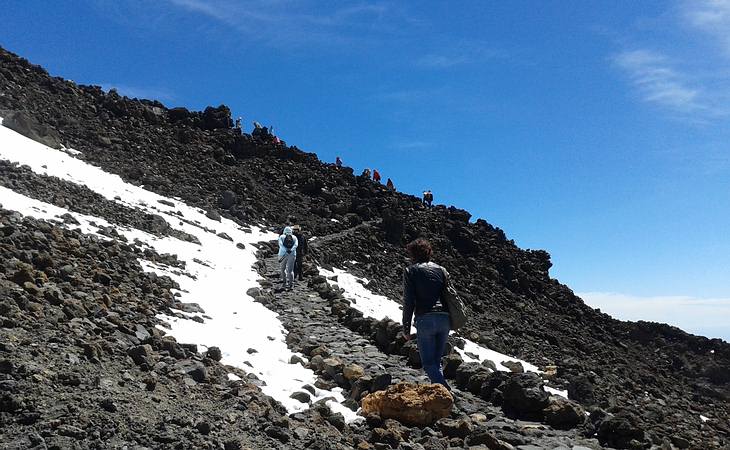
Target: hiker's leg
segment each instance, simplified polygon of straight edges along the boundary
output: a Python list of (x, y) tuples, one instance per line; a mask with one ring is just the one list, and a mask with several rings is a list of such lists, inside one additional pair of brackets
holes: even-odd
[(294, 278), (297, 279), (301, 280), (302, 276), (302, 258), (298, 254), (295, 261), (294, 276)]
[(442, 383), (443, 377), (440, 373), (440, 357), (436, 357), (437, 351), (436, 344), (435, 324), (431, 314), (426, 314), (416, 319), (417, 337), (417, 342), (422, 365), (424, 370), (432, 383)]
[(435, 319), (436, 323), (435, 330), (436, 328), (435, 339), (435, 348), (436, 352), (434, 356), (437, 358), (438, 366), (439, 383), (443, 384), (447, 389), (451, 390), (443, 374), (441, 363), (442, 358), (446, 349), (450, 326), (449, 316), (446, 314), (435, 314), (436, 318)]
[(286, 276), (286, 282), (289, 287), (293, 284), (293, 271), (294, 267), (295, 255), (291, 254), (287, 254)]
[(280, 277), (280, 282), (283, 284), (287, 283), (286, 282), (286, 271), (287, 259), (286, 255), (284, 256), (279, 257)]

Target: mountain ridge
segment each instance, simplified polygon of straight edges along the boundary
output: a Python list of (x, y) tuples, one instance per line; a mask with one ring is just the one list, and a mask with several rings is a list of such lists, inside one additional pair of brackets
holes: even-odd
[[(160, 102), (130, 99), (92, 87), (80, 87), (59, 78), (51, 78), (43, 69), (0, 49), (2, 91), (0, 110), (21, 111), (57, 132), (60, 143), (81, 151), (80, 157), (160, 194), (178, 197), (246, 224), (263, 223), (273, 227), (296, 220), (317, 236), (334, 234), (377, 218), (377, 226), (364, 226), (349, 236), (313, 250), (318, 262), (326, 267), (342, 266), (346, 261), (358, 261), (347, 269), (371, 280), (368, 289), (398, 299), (401, 270), (405, 262), (401, 244), (419, 236), (433, 240), (439, 261), (448, 267), (474, 314), (472, 322), (462, 333), (483, 345), (548, 366), (557, 366), (557, 381), (567, 388), (570, 396), (586, 405), (607, 410), (631, 409), (650, 433), (660, 439), (680, 433), (707, 443), (727, 443), (730, 346), (720, 340), (693, 336), (665, 324), (620, 322), (585, 305), (568, 287), (549, 277), (549, 254), (541, 250), (521, 250), (499, 230), (480, 218), (472, 223), (470, 213), (453, 207), (424, 208), (417, 197), (390, 191), (345, 169), (322, 163), (311, 153), (261, 142), (230, 129), (230, 111), (224, 106), (197, 113), (180, 108), (167, 109)], [(698, 420), (686, 411), (714, 418), (705, 425), (706, 436), (697, 431)], [(234, 204), (223, 204), (223, 192), (233, 192)], [(16, 173), (23, 169), (5, 167), (3, 171)]]

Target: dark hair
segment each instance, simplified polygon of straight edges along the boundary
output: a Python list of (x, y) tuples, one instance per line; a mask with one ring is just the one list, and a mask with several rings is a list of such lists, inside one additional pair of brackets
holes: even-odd
[(406, 249), (408, 254), (412, 260), (416, 263), (428, 262), (431, 258), (433, 252), (432, 247), (429, 241), (422, 238), (420, 238), (413, 241), (407, 245)]

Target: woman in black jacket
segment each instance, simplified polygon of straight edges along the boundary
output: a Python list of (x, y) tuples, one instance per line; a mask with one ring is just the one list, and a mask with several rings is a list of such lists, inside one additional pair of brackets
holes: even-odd
[(410, 339), (411, 319), (415, 313), (416, 338), (422, 365), (431, 382), (441, 384), (450, 389), (443, 375), (441, 368), (441, 358), (445, 350), (450, 329), (449, 313), (446, 305), (442, 300), (442, 293), (448, 276), (444, 268), (430, 261), (432, 254), (431, 244), (426, 239), (418, 239), (407, 245), (407, 251), (413, 263), (404, 271), (404, 283), (403, 332), (407, 339)]

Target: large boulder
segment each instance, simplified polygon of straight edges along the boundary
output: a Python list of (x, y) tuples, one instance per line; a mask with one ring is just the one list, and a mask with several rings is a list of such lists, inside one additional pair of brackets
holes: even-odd
[(523, 419), (536, 420), (542, 419), (543, 413), (543, 409), (547, 407), (549, 402), (549, 394), (544, 390), (542, 380), (539, 375), (532, 373), (523, 373), (511, 376), (500, 388), (502, 395), (502, 407), (505, 412)]
[(398, 383), (383, 391), (376, 392), (367, 396), (362, 399), (362, 414), (366, 416), (371, 415), (376, 415), (384, 419), (394, 419), (407, 425), (416, 426), (430, 426), (438, 420), (449, 416), (454, 402), (453, 398), (446, 388), (439, 384), (426, 384), (418, 385), (410, 383)]
[(53, 128), (45, 124), (41, 124), (28, 114), (22, 111), (14, 111), (4, 115), (2, 125), (40, 143), (52, 148), (57, 149), (61, 149), (61, 138), (59, 133)]
[(621, 448), (640, 447), (644, 442), (646, 437), (637, 417), (633, 413), (626, 411), (620, 411), (614, 415), (610, 415), (601, 422), (598, 428), (598, 438), (601, 444), (617, 448)]
[(548, 406), (543, 410), (545, 423), (559, 429), (570, 429), (583, 424), (586, 420), (586, 414), (582, 407), (577, 403), (560, 396), (550, 396)]

